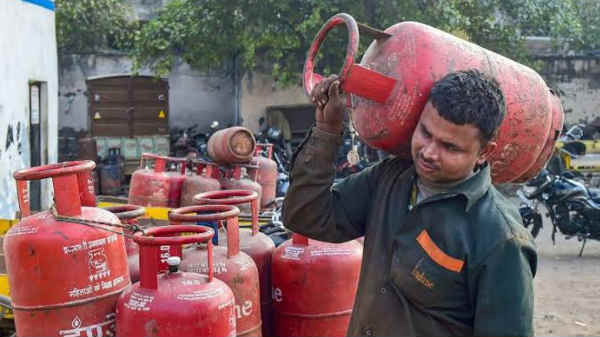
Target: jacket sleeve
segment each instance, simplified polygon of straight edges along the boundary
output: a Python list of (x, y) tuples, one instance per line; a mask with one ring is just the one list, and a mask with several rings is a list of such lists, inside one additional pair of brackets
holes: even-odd
[(473, 275), (474, 283), (472, 296), (475, 300), (474, 335), (479, 336), (533, 336), (533, 313), (534, 299), (533, 278), (535, 274), (537, 262), (537, 257), (534, 246), (526, 239), (511, 238), (498, 245)]
[(322, 131), (314, 127), (310, 134), (300, 146), (292, 161), (292, 167), (290, 171), (290, 185), (283, 203), (283, 215), (284, 225), (291, 230), (317, 240), (331, 242), (344, 242), (365, 235), (365, 224), (373, 191), (376, 167), (370, 167), (350, 176), (333, 186), (335, 171), (334, 163), (339, 146), (342, 140), (341, 136)]

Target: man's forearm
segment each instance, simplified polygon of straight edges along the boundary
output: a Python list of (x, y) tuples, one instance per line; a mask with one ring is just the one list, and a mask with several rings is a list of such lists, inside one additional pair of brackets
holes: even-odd
[(294, 231), (322, 241), (341, 242), (352, 239), (354, 235), (352, 231), (344, 228), (344, 221), (336, 218), (336, 203), (331, 188), (335, 175), (335, 160), (339, 146), (343, 140), (341, 134), (333, 134), (314, 127), (310, 135), (301, 146), (295, 157), (290, 173), (290, 185), (284, 201), (283, 217), (285, 226)]

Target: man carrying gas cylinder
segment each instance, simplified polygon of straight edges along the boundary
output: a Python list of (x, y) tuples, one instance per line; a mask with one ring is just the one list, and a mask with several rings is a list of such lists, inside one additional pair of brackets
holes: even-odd
[(311, 98), (316, 107), (316, 124), (296, 152), (291, 168), (291, 183), (284, 202), (283, 214), (286, 227), (314, 239), (331, 242), (343, 242), (364, 236), (364, 252), (357, 295), (348, 332), (349, 336), (529, 336), (533, 334), (533, 280), (536, 270), (537, 257), (532, 237), (523, 228), (518, 210), (491, 185), (490, 166), (485, 161), (496, 146), (494, 138), (505, 114), (505, 99), (496, 81), (476, 70), (450, 73), (434, 85), (411, 141), (412, 163), (396, 158), (388, 158), (332, 186), (335, 173), (333, 163), (342, 138), (345, 104), (337, 77), (332, 75), (315, 87)]

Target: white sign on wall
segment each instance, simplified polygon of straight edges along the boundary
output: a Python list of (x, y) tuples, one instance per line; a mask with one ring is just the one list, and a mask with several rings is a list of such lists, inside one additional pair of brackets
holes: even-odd
[(31, 123), (31, 125), (39, 125), (40, 123), (40, 90), (39, 86), (35, 85), (34, 85), (30, 87), (30, 99), (31, 115), (30, 119)]

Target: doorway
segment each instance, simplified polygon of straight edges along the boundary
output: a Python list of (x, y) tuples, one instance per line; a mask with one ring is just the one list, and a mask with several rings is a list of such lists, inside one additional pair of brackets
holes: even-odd
[[(48, 159), (47, 146), (47, 103), (47, 83), (38, 81), (29, 81), (29, 123), (30, 167), (40, 166), (46, 164)], [(48, 207), (44, 201), (49, 200), (48, 195), (48, 185), (41, 181), (37, 180), (30, 182), (29, 188), (30, 206), (32, 212), (36, 212)]]

